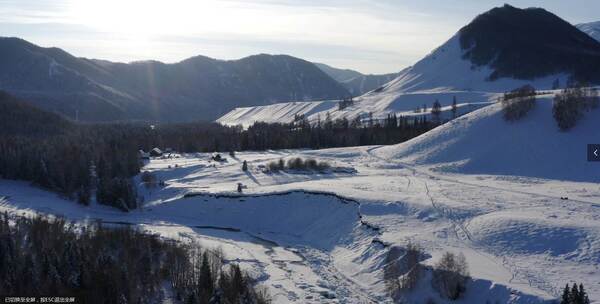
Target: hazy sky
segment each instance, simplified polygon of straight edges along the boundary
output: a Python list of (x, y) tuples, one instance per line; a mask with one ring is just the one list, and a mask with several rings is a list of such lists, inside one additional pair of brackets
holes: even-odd
[(506, 2), (519, 7), (539, 6), (545, 8), (574, 24), (600, 20), (600, 0), (501, 1), (483, 0), (446, 1), (420, 0), (403, 1), (399, 0), (368, 1), (364, 0), (260, 0), (255, 1), (231, 0), (0, 0), (0, 35), (20, 37), (40, 45), (60, 47), (77, 56), (127, 62), (137, 60), (154, 59), (166, 62), (176, 62), (195, 55), (203, 55), (221, 59), (235, 59), (258, 53), (287, 54), (344, 68), (351, 68), (366, 73), (395, 72), (413, 63), (441, 44), (478, 14)]

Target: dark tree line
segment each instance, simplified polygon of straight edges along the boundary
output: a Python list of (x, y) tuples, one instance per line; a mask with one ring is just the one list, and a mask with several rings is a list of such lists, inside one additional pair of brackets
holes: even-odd
[(302, 148), (318, 149), (337, 147), (384, 144), (396, 144), (413, 138), (434, 128), (437, 124), (426, 120), (425, 116), (404, 117), (393, 114), (382, 120), (375, 120), (371, 118), (364, 120), (357, 118), (350, 120), (343, 118), (333, 120), (327, 115), (323, 121), (319, 119), (315, 122), (310, 123), (305, 118), (289, 124), (276, 123), (272, 124), (257, 122), (246, 130), (240, 132), (240, 141), (231, 149), (240, 150), (289, 149)]
[(403, 117), (391, 115), (382, 120), (374, 120), (371, 115), (366, 119), (331, 119), (330, 115), (311, 123), (303, 116), (298, 116), (294, 122), (283, 124), (256, 123), (245, 130), (238, 126), (231, 127), (213, 123), (196, 123), (151, 125), (147, 123), (83, 124), (71, 123), (58, 115), (40, 110), (0, 91), (0, 178), (32, 181), (36, 185), (61, 194), (82, 204), (89, 204), (95, 197), (97, 202), (126, 210), (135, 209), (139, 203), (132, 177), (139, 173), (141, 165), (137, 151), (141, 149), (148, 151), (154, 147), (171, 148), (180, 152), (200, 152), (306, 148), (315, 149), (350, 146), (399, 143), (417, 136), (433, 128), (437, 125), (426, 120), (425, 116)]
[(76, 297), (79, 303), (157, 303), (161, 295), (161, 285), (166, 282), (171, 286), (176, 296), (186, 303), (208, 303), (211, 299), (217, 303), (269, 303), (268, 295), (262, 290), (255, 289), (253, 280), (236, 265), (224, 265), (222, 255), (217, 251), (206, 250), (194, 245), (185, 245), (172, 241), (166, 241), (154, 235), (146, 234), (130, 228), (105, 228), (98, 224), (79, 228), (60, 219), (50, 221), (40, 218), (20, 218), (10, 219), (5, 213), (0, 220), (0, 294), (18, 296), (63, 296)]
[(245, 130), (239, 127), (230, 127), (207, 123), (156, 126), (152, 129), (148, 125), (134, 124), (100, 125), (73, 125), (67, 131), (42, 137), (32, 136), (26, 133), (4, 134), (0, 139), (0, 177), (30, 181), (43, 188), (60, 193), (83, 204), (89, 204), (94, 194), (99, 203), (114, 206), (124, 210), (137, 208), (138, 200), (131, 177), (139, 173), (141, 165), (136, 152), (140, 149), (149, 150), (153, 147), (169, 147), (181, 152), (199, 152), (307, 148), (314, 149), (349, 146), (398, 143), (422, 134), (435, 126), (423, 117), (409, 118), (390, 115), (385, 121), (362, 124), (341, 119), (311, 125), (304, 120), (299, 123), (281, 124), (257, 123)]

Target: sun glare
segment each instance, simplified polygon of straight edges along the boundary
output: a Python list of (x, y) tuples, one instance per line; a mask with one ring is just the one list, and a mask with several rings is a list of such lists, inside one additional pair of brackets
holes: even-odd
[[(144, 35), (160, 35), (173, 34), (184, 35), (234, 31), (239, 32), (254, 31), (259, 27), (260, 22), (254, 22), (264, 17), (264, 13), (254, 9), (249, 5), (237, 2), (205, 0), (201, 1), (178, 0), (172, 1), (154, 1), (132, 0), (128, 1), (110, 0), (101, 1), (93, 0), (80, 0), (72, 2), (70, 8), (72, 19), (77, 23), (93, 27), (102, 30), (113, 33)], [(248, 14), (249, 9), (258, 14)], [(271, 29), (277, 31), (276, 27)]]

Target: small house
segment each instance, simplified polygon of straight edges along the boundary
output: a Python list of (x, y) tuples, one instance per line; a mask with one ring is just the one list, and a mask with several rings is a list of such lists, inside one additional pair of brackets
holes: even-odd
[(162, 156), (163, 152), (158, 148), (153, 148), (150, 152), (150, 156), (154, 157), (158, 157)]

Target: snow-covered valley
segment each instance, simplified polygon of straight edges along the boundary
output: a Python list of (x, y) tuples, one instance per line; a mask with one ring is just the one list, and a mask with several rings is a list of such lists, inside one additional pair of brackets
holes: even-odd
[[(199, 153), (152, 159), (144, 168), (165, 183), (164, 187), (145, 187), (138, 178), (140, 194), (144, 196), (145, 206), (128, 214), (100, 205), (83, 207), (21, 182), (0, 180), (0, 211), (21, 215), (37, 213), (62, 216), (75, 221), (99, 221), (131, 224), (168, 238), (196, 241), (209, 248), (222, 248), (227, 260), (238, 263), (269, 289), (275, 303), (339, 302), (344, 303), (383, 303), (392, 301), (386, 291), (383, 269), (388, 251), (394, 246), (403, 247), (410, 242), (423, 248), (428, 257), (423, 263), (431, 265), (446, 251), (465, 254), (472, 279), (464, 297), (456, 303), (537, 303), (557, 298), (566, 283), (583, 282), (594, 304), (600, 296), (600, 167), (585, 160), (585, 144), (594, 142), (600, 124), (597, 110), (590, 113), (570, 132), (560, 132), (552, 122), (550, 95), (538, 99), (536, 106), (524, 120), (511, 123), (502, 120), (500, 104), (493, 104), (470, 113), (400, 145), (355, 147), (319, 150), (284, 150), (261, 152), (240, 152), (223, 162), (212, 161), (209, 154)], [(320, 173), (291, 171), (267, 172), (268, 163), (293, 157), (311, 158), (329, 162), (336, 170)], [(445, 302), (424, 282), (417, 290), (406, 297), (412, 303), (424, 303), (429, 299)], [(241, 194), (236, 191), (238, 182), (246, 186)], [(243, 160), (248, 162), (248, 172), (241, 169)]]

